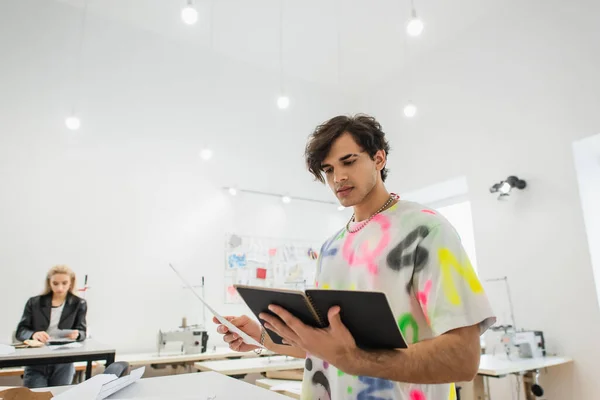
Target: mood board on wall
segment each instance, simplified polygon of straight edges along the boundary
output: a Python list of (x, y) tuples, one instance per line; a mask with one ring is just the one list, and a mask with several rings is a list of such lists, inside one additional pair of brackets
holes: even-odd
[(225, 238), (225, 303), (236, 304), (243, 302), (234, 287), (235, 284), (295, 289), (302, 289), (309, 288), (314, 286), (318, 255), (320, 245), (316, 240), (315, 242), (281, 238), (270, 238), (232, 234), (227, 234)]

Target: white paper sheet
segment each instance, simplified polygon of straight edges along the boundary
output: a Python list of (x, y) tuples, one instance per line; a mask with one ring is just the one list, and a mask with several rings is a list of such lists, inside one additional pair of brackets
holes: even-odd
[(97, 395), (96, 400), (103, 400), (113, 394), (134, 383), (140, 379), (143, 375), (145, 371), (145, 366), (134, 370), (128, 375), (107, 383), (104, 385), (102, 387), (99, 394)]
[(84, 345), (80, 342), (72, 342), (62, 345), (52, 345), (47, 347), (51, 349), (52, 350), (61, 350), (66, 349), (79, 348), (83, 346)]
[(113, 374), (99, 374), (75, 386), (71, 389), (53, 398), (53, 400), (103, 400), (115, 393), (139, 380), (145, 371), (145, 366), (132, 371), (129, 375), (119, 378)]
[(117, 379), (116, 375), (112, 374), (99, 374), (89, 379), (58, 395), (52, 398), (55, 400), (75, 400), (90, 399), (88, 400), (96, 399), (102, 388), (106, 383), (113, 381)]
[(247, 344), (254, 345), (259, 347), (264, 348), (260, 343), (235, 326), (225, 318), (222, 316), (207, 303), (194, 289), (181, 275), (170, 263), (169, 265), (178, 276), (181, 280), (192, 292), (208, 309), (217, 319), (220, 323), (226, 326), (229, 330), (231, 332), (237, 333), (243, 340)]
[(77, 330), (67, 329), (59, 329), (55, 331), (54, 331), (52, 335), (51, 334), (51, 339), (55, 340), (58, 339), (66, 339), (70, 335), (73, 333), (78, 332)]

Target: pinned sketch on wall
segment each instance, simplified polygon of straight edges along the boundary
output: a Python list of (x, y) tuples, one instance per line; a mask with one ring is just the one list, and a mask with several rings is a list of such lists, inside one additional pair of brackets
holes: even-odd
[(319, 247), (320, 243), (285, 239), (265, 238), (232, 234), (227, 234), (225, 240), (225, 303), (242, 303), (241, 299), (233, 286), (234, 284), (297, 289), (309, 288), (314, 286)]

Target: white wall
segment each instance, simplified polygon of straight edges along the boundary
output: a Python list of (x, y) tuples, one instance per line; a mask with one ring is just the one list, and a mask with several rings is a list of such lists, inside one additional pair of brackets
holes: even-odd
[[(484, 279), (503, 276), (509, 276), (518, 327), (543, 330), (549, 351), (573, 357), (574, 365), (549, 369), (541, 378), (548, 399), (591, 399), (599, 397), (600, 382), (597, 378), (598, 338), (600, 334), (600, 315), (582, 214), (572, 152), (572, 141), (600, 131), (600, 83), (597, 73), (600, 68), (600, 29), (597, 22), (600, 15), (600, 3), (591, 1), (538, 1), (522, 3), (476, 25), (450, 43), (418, 61), (412, 68), (414, 74), (410, 83), (405, 80), (403, 71), (373, 90), (355, 109), (374, 114), (382, 123), (392, 142), (389, 188), (400, 192), (413, 190), (462, 175), (467, 177), (473, 214), (479, 275)], [(526, 179), (529, 185), (525, 191), (516, 193), (506, 202), (500, 202), (487, 189), (512, 173)], [(403, 101), (410, 92), (420, 111), (415, 120), (405, 120), (402, 115)], [(501, 398), (509, 398), (509, 380), (493, 380), (494, 392)]]
[[(73, 53), (80, 11), (57, 2), (29, 1), (0, 2), (0, 180), (3, 189), (0, 198), (0, 301), (3, 313), (0, 322), (0, 342), (8, 340), (18, 321), (27, 298), (40, 292), (46, 270), (57, 262), (71, 265), (81, 277), (89, 273), (90, 281), (88, 322), (94, 337), (123, 351), (154, 350), (157, 329), (177, 327), (185, 314), (190, 324), (199, 321), (198, 302), (185, 293), (166, 263), (173, 262), (197, 285), (202, 274), (206, 277), (206, 296), (222, 313), (240, 313), (244, 306), (223, 306), (224, 234), (229, 231), (266, 236), (275, 236), (322, 241), (347, 218), (333, 206), (296, 202), (284, 207), (278, 199), (246, 195), (233, 200), (222, 192), (221, 186), (236, 185), (243, 188), (333, 200), (327, 189), (313, 182), (303, 163), (304, 142), (314, 126), (323, 120), (348, 109), (342, 96), (319, 87), (295, 81), (289, 83), (292, 105), (285, 113), (276, 108), (278, 77), (229, 60), (202, 49), (193, 48), (90, 15), (84, 53), (80, 132), (67, 131), (63, 122), (71, 107)], [(215, 157), (207, 164), (198, 158), (199, 149), (208, 144), (214, 149)], [(210, 340), (219, 343), (216, 334)]]
[(600, 203), (600, 133), (575, 142), (573, 146), (579, 190), (587, 234), (587, 238), (594, 274), (599, 305), (600, 303), (600, 209), (598, 206)]

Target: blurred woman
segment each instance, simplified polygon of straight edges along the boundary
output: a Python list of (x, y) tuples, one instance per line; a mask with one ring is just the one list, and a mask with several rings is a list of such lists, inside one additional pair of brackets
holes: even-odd
[[(41, 295), (30, 298), (27, 302), (21, 319), (18, 325), (16, 336), (19, 341), (34, 339), (45, 344), (54, 339), (83, 341), (86, 337), (86, 320), (87, 306), (86, 301), (75, 295), (76, 285), (76, 275), (68, 266), (59, 265), (51, 268), (47, 274), (45, 284), (45, 290)], [(71, 384), (75, 373), (74, 363), (46, 365), (24, 367), (24, 387), (33, 388), (67, 385)]]

